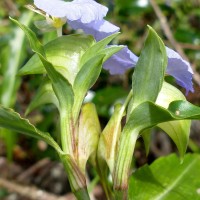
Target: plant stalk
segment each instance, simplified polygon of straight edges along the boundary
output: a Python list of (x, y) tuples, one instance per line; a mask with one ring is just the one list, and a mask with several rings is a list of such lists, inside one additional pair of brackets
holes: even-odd
[(118, 151), (116, 164), (115, 166), (113, 178), (114, 186), (115, 193), (116, 199), (127, 199), (128, 186), (129, 172), (133, 155), (134, 150), (136, 141), (138, 136), (138, 130), (135, 129), (130, 131), (129, 130), (125, 128), (122, 133), (120, 139), (120, 143)]
[(74, 194), (78, 200), (90, 200), (90, 198), (87, 190), (86, 181), (84, 174), (81, 171), (76, 164), (74, 160), (70, 155), (64, 154), (59, 154), (60, 159), (62, 162), (67, 173), (71, 189)]

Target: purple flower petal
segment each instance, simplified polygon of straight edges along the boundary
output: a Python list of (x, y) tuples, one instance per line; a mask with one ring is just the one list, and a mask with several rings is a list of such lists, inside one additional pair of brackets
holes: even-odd
[(124, 74), (126, 70), (130, 68), (135, 67), (136, 64), (138, 60), (138, 57), (134, 54), (125, 46), (124, 48), (112, 56), (103, 64), (103, 68), (109, 70), (110, 74), (114, 75), (115, 74)]
[(65, 17), (69, 20), (73, 21), (75, 20), (79, 20), (83, 23), (89, 23), (95, 20), (102, 20), (106, 15), (108, 11), (108, 8), (100, 4), (99, 4), (93, 0), (75, 0), (71, 2), (67, 2), (59, 0), (34, 0), (34, 3), (36, 7), (44, 11), (48, 14), (54, 17), (62, 18)]
[[(167, 47), (166, 48), (168, 60), (168, 64), (167, 68), (166, 73), (172, 76), (176, 79), (177, 84), (181, 86), (186, 89), (186, 95), (189, 91), (193, 92), (194, 91), (193, 87), (192, 78), (193, 72), (189, 64), (189, 63), (182, 59), (180, 55), (173, 50)], [(105, 62), (103, 66), (105, 70), (106, 69), (109, 70), (110, 74), (114, 75), (115, 74), (124, 74), (126, 70), (135, 66), (138, 60), (138, 57), (134, 54), (126, 47), (120, 51), (112, 56)]]
[(87, 34), (89, 34), (93, 35), (97, 42), (98, 41), (102, 39), (119, 31), (120, 28), (105, 20), (101, 20), (93, 21), (89, 23), (83, 23), (79, 20), (75, 21), (72, 21), (68, 20), (69, 25), (74, 29), (77, 30), (77, 29), (81, 29)]
[(172, 76), (176, 79), (177, 84), (185, 88), (186, 90), (186, 95), (189, 91), (194, 92), (192, 80), (193, 71), (192, 70), (189, 63), (181, 58), (181, 57), (178, 53), (171, 49), (167, 47), (166, 48), (168, 59), (168, 64), (167, 68), (166, 73)]

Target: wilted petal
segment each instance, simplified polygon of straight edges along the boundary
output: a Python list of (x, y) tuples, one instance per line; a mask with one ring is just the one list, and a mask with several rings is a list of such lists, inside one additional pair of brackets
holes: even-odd
[(104, 19), (102, 18), (106, 16), (106, 15), (108, 11), (108, 8), (100, 4), (99, 4), (93, 0), (75, 0), (71, 2), (67, 2), (59, 0), (34, 0), (34, 3), (36, 7), (44, 11), (48, 14), (55, 17), (61, 18), (65, 17), (69, 20), (73, 21), (75, 20), (79, 20), (83, 23), (90, 23), (91, 21)]
[(71, 27), (76, 30), (78, 29), (82, 29), (86, 34), (90, 34), (93, 35), (97, 42), (98, 41), (102, 39), (119, 31), (120, 28), (105, 20), (101, 20), (95, 21), (89, 23), (85, 23), (83, 24), (80, 20), (74, 21), (72, 21), (68, 20), (68, 22)]
[(193, 92), (194, 91), (193, 87), (192, 78), (193, 72), (191, 68), (189, 63), (181, 58), (181, 57), (178, 53), (171, 49), (167, 47), (166, 48), (168, 59), (168, 64), (167, 68), (166, 73), (172, 76), (176, 79), (177, 84), (185, 88), (186, 90), (186, 95), (189, 91)]
[(110, 74), (114, 75), (115, 74), (124, 74), (126, 70), (135, 66), (138, 60), (138, 57), (134, 54), (125, 46), (124, 48), (112, 56), (103, 64), (103, 68), (109, 70)]

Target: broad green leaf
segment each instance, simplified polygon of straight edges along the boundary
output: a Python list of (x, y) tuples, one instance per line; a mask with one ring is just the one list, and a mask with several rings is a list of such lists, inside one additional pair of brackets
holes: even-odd
[[(51, 41), (45, 45), (44, 46), (45, 51), (47, 60), (52, 63), (56, 70), (62, 74), (72, 85), (73, 83), (76, 75), (80, 69), (80, 62), (81, 58), (84, 53), (94, 42), (94, 40), (92, 36), (77, 35), (70, 35), (68, 36), (64, 36), (54, 39), (56, 40)], [(41, 74), (46, 73), (46, 71), (42, 64), (42, 63), (39, 58), (36, 54), (34, 54), (31, 59), (27, 62), (23, 68), (21, 68), (18, 74), (20, 75), (35, 74)]]
[[(174, 121), (166, 122), (156, 125), (165, 131), (172, 139), (176, 145), (180, 153), (180, 155), (183, 159), (188, 143), (190, 130), (191, 120), (180, 120), (178, 121)], [(178, 89), (171, 85), (165, 82), (163, 82), (163, 86), (157, 98), (156, 103), (157, 104), (165, 108), (168, 108), (169, 104), (173, 101), (178, 100), (185, 100), (185, 97)], [(145, 138), (143, 134), (142, 135), (142, 136), (144, 140), (146, 145), (148, 145), (148, 143), (145, 139), (149, 140), (147, 134)]]
[(127, 187), (128, 181), (128, 173), (130, 166), (134, 149), (135, 143), (139, 134), (144, 130), (152, 127), (163, 122), (188, 119), (200, 119), (200, 107), (195, 106), (187, 101), (178, 100), (171, 103), (167, 109), (157, 105), (152, 102), (145, 102), (136, 107), (130, 115), (129, 119), (122, 132), (120, 140), (120, 144), (117, 161), (115, 170), (114, 177), (115, 188)]
[(37, 139), (43, 140), (53, 147), (56, 151), (61, 152), (61, 150), (57, 143), (54, 140), (50, 135), (49, 133), (43, 132), (39, 130), (26, 119), (22, 118), (19, 114), (15, 112), (11, 109), (5, 108), (2, 106), (0, 106), (0, 127), (1, 127), (14, 131), (22, 133), (29, 136), (33, 137)]
[(51, 82), (49, 79), (50, 78), (45, 77), (45, 78), (41, 84), (36, 94), (29, 105), (26, 111), (26, 115), (30, 113), (33, 110), (40, 106), (45, 104), (52, 103), (59, 109), (59, 103), (57, 98), (53, 90)]
[(100, 54), (100, 51), (104, 49), (106, 46), (107, 45), (108, 45), (110, 41), (116, 37), (119, 33), (120, 32), (116, 33), (115, 33), (103, 39), (96, 43), (85, 52), (81, 59), (81, 66), (82, 66), (90, 59), (94, 56), (94, 51), (95, 53), (95, 55)]
[(71, 128), (72, 124), (70, 124), (70, 122), (72, 114), (72, 108), (74, 100), (74, 96), (72, 88), (70, 84), (67, 79), (54, 69), (53, 65), (46, 59), (45, 51), (43, 47), (37, 38), (34, 32), (32, 31), (27, 27), (17, 21), (13, 19), (11, 20), (16, 23), (25, 33), (28, 38), (32, 49), (39, 57), (45, 68), (50, 79), (52, 83), (53, 89), (57, 97), (59, 102), (61, 126), (61, 138), (63, 150), (71, 155), (73, 154), (73, 152), (71, 142), (72, 141)]
[[(100, 137), (98, 148), (98, 153), (97, 151), (98, 158), (104, 159), (107, 163), (111, 172), (113, 172), (114, 166), (115, 163), (118, 144), (119, 139), (121, 131), (121, 120), (123, 116), (123, 112), (122, 114), (121, 111), (122, 106), (120, 104), (116, 104), (114, 112), (108, 123), (104, 129)], [(100, 168), (100, 170), (103, 170), (101, 167)]]
[(133, 100), (130, 106), (131, 106), (131, 111), (138, 105), (143, 102), (148, 101), (155, 101), (159, 92), (161, 89), (164, 79), (165, 72), (167, 65), (167, 59), (165, 46), (162, 41), (154, 30), (150, 27), (149, 28), (149, 32), (145, 44), (135, 68), (132, 79), (133, 99)]
[(100, 55), (95, 56), (88, 61), (83, 65), (81, 69), (78, 73), (74, 82), (73, 89), (75, 92), (74, 104), (73, 113), (74, 119), (76, 123), (77, 118), (79, 114), (79, 111), (85, 96), (87, 92), (93, 85), (96, 81), (100, 74), (102, 67), (102, 63), (105, 56), (104, 54), (100, 54)]
[[(200, 117), (200, 107), (196, 106), (192, 104), (187, 101), (179, 100), (170, 103), (168, 109), (166, 109), (153, 103), (154, 102), (145, 102), (141, 104), (136, 108), (135, 108), (128, 121), (125, 127), (126, 130), (131, 129), (136, 129), (140, 131), (147, 128), (152, 127), (158, 124), (163, 122), (176, 120), (193, 119), (199, 119)], [(143, 113), (143, 115), (140, 114)]]
[(200, 199), (200, 192), (199, 194), (200, 186), (200, 175), (199, 171), (200, 167), (200, 156), (197, 154), (188, 154), (186, 155), (182, 164), (180, 163), (180, 159), (174, 154), (166, 157), (160, 158), (153, 162), (150, 166), (146, 165), (137, 170), (131, 177), (129, 182), (129, 186), (128, 199), (133, 200), (175, 200), (192, 199), (196, 200)]
[(88, 104), (83, 105), (80, 115), (79, 120), (78, 132), (76, 140), (77, 140), (77, 145), (78, 151), (77, 155), (78, 157), (77, 162), (79, 167), (82, 171), (83, 175), (85, 172), (86, 163), (88, 159), (93, 153), (96, 154), (97, 147), (101, 130), (101, 129), (98, 117), (96, 110), (95, 105), (91, 103), (86, 103)]

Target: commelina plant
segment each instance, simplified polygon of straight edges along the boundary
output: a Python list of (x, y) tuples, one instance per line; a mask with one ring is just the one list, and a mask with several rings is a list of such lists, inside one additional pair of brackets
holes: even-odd
[[(66, 170), (72, 191), (78, 199), (90, 200), (86, 182), (86, 164), (89, 158), (97, 171), (108, 199), (136, 199), (129, 190), (136, 190), (129, 185), (132, 158), (138, 136), (143, 136), (148, 152), (148, 135), (146, 131), (155, 126), (162, 128), (171, 138), (177, 146), (182, 160), (186, 151), (189, 136), (191, 119), (200, 119), (200, 108), (186, 101), (185, 96), (177, 89), (164, 80), (165, 74), (173, 76), (178, 84), (186, 89), (186, 94), (193, 91), (192, 77), (193, 73), (189, 63), (181, 58), (179, 54), (164, 45), (161, 39), (153, 29), (148, 25), (148, 34), (143, 48), (139, 57), (130, 51), (127, 46), (109, 45), (112, 39), (118, 35), (120, 28), (112, 24), (104, 19), (108, 11), (106, 7), (92, 0), (76, 0), (69, 2), (58, 0), (34, 0), (34, 5), (26, 6), (33, 11), (44, 16), (46, 25), (50, 26), (57, 30), (57, 38), (44, 45), (40, 43), (34, 32), (16, 20), (10, 19), (23, 30), (29, 41), (34, 54), (20, 71), (18, 75), (37, 74), (45, 74), (44, 79), (35, 97), (27, 109), (26, 115), (38, 106), (48, 103), (53, 103), (59, 111), (61, 144), (58, 144), (51, 134), (38, 129), (26, 119), (22, 117), (11, 109), (0, 106), (0, 126), (9, 129), (43, 140), (51, 146), (57, 153)], [(88, 91), (92, 87), (99, 77), (102, 67), (112, 74), (123, 74), (126, 70), (134, 67), (132, 78), (132, 85), (129, 93), (123, 104), (117, 104), (111, 117), (103, 131), (101, 130), (95, 105), (91, 103), (83, 104), (84, 99)], [(74, 30), (81, 29), (84, 34), (62, 35), (62, 27), (66, 22)], [(126, 120), (125, 125), (121, 127), (121, 122), (125, 115)], [(45, 22), (37, 22), (36, 25), (41, 26)], [(108, 178), (109, 174), (112, 178), (112, 185)]]

